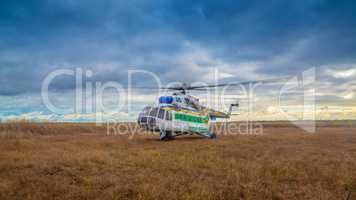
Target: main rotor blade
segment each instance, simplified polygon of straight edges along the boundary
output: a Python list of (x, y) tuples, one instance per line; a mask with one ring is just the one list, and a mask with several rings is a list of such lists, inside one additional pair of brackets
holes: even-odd
[(233, 87), (251, 84), (251, 85), (258, 84), (272, 83), (276, 83), (290, 79), (292, 77), (283, 77), (281, 78), (277, 78), (260, 80), (252, 81), (246, 81), (229, 83), (215, 84), (208, 85), (194, 86), (184, 84), (176, 86), (168, 87), (156, 87), (136, 86), (132, 86), (131, 88), (137, 89), (156, 90), (179, 90), (183, 91), (192, 90), (203, 90), (221, 87), (227, 87), (225, 86)]
[(170, 88), (158, 87), (146, 87), (142, 86), (144, 87), (138, 86), (133, 86), (129, 88), (137, 89), (152, 90), (170, 90)]
[(281, 81), (290, 79), (292, 77), (284, 77), (280, 78), (268, 79), (263, 80), (251, 81), (246, 81), (234, 83), (227, 83), (217, 84), (201, 86), (190, 86), (185, 89), (189, 90), (204, 89), (221, 87), (230, 86), (238, 86), (251, 84), (251, 85), (259, 83), (261, 84), (266, 83), (274, 83), (281, 82)]

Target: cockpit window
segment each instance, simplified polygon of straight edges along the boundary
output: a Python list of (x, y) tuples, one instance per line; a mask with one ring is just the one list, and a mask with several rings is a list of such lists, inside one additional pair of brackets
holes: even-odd
[(141, 113), (143, 114), (147, 114), (145, 115), (149, 114), (149, 113), (152, 108), (153, 107), (147, 106), (146, 106)]
[(151, 117), (155, 117), (166, 120), (172, 120), (172, 115), (171, 111), (167, 111), (156, 107), (148, 107), (148, 109), (145, 108), (140, 115), (147, 115)]
[(149, 114), (151, 117), (157, 117), (158, 112), (158, 108), (152, 108)]

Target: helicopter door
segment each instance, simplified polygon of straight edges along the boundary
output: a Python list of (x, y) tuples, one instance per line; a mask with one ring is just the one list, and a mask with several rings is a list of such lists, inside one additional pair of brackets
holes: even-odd
[(165, 118), (164, 117), (165, 111), (163, 109), (159, 109), (158, 114), (158, 118), (164, 120)]
[(154, 128), (156, 127), (156, 119), (158, 112), (158, 108), (152, 108), (149, 113), (148, 122), (147, 122), (149, 127)]
[(167, 111), (163, 109), (159, 109), (158, 114), (157, 120), (159, 125), (160, 129), (168, 131), (171, 131), (172, 129), (172, 115), (170, 111)]

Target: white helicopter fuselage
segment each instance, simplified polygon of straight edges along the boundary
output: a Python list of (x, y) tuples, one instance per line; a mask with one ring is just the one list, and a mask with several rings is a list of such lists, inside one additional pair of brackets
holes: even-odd
[(213, 119), (217, 117), (228, 118), (229, 114), (208, 109), (199, 105), (198, 99), (191, 96), (174, 95), (172, 96), (165, 96), (159, 98), (159, 106), (147, 107), (139, 114), (138, 121), (139, 125), (147, 130), (160, 132), (161, 136), (161, 139), (170, 139), (178, 135), (191, 134), (197, 134), (209, 138), (215, 138), (216, 134), (212, 132), (211, 124)]

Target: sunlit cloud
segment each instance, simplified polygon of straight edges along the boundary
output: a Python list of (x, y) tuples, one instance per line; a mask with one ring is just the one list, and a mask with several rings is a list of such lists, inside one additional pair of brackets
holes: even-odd
[(351, 93), (348, 93), (342, 96), (344, 99), (349, 99), (347, 100), (352, 99), (354, 98), (354, 92), (349, 92)]
[(338, 69), (334, 67), (327, 70), (326, 71), (327, 74), (335, 78), (347, 78), (356, 77), (356, 65), (351, 66), (347, 65), (342, 65), (339, 67), (343, 67), (344, 68), (345, 66), (349, 68), (347, 69)]

